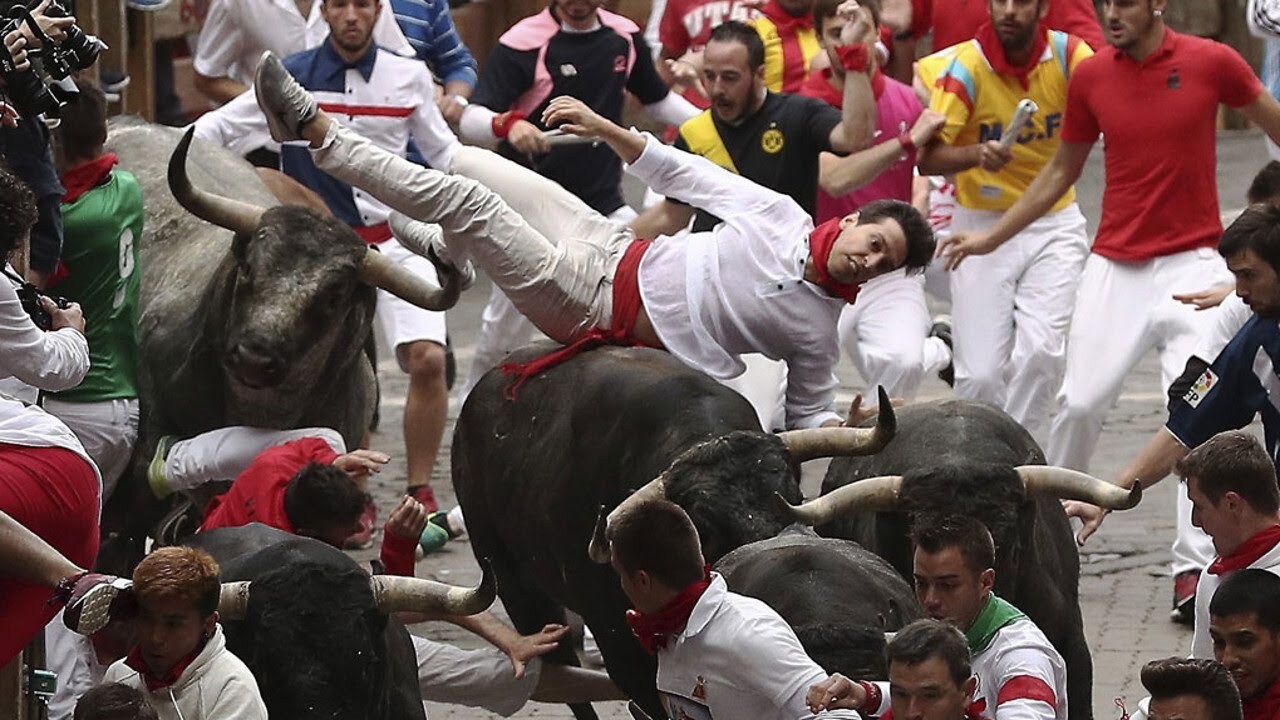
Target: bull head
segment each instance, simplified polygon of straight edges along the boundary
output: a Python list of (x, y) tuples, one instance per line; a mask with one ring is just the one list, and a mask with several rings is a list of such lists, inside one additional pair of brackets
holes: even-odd
[[(411, 577), (380, 575), (369, 577), (369, 583), (378, 609), (386, 613), (401, 612), (440, 613), (452, 615), (474, 615), (487, 609), (496, 599), (495, 577), (489, 562), (481, 561), (483, 575), (480, 585), (474, 588), (463, 588), (425, 579)], [(242, 620), (247, 614), (252, 583), (248, 581), (222, 583), (218, 612), (223, 619)]]
[[(183, 136), (171, 155), (168, 170), (168, 184), (175, 198), (184, 209), (203, 220), (245, 236), (251, 236), (257, 231), (265, 209), (254, 205), (211, 193), (196, 187), (191, 183), (186, 167), (188, 154), (194, 131), (193, 126)], [(429, 310), (446, 310), (456, 302), (459, 290), (456, 274), (442, 274), (446, 279), (445, 288), (434, 287), (415, 274), (402, 267), (370, 247), (367, 251), (359, 274), (362, 281), (385, 290), (410, 303)]]
[[(1075, 500), (1091, 503), (1110, 510), (1127, 510), (1137, 505), (1141, 498), (1141, 487), (1136, 484), (1129, 490), (1080, 472), (1060, 467), (1030, 465), (1014, 468), (1022, 479), (1027, 495), (1051, 496), (1063, 500)], [(838, 488), (809, 502), (794, 506), (779, 496), (780, 503), (796, 522), (811, 526), (822, 525), (853, 512), (872, 512), (895, 509), (902, 483), (902, 476), (893, 475), (864, 479)]]

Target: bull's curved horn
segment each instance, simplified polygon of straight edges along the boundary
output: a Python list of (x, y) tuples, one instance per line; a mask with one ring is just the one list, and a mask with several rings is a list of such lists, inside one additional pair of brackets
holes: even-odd
[(811, 526), (822, 525), (855, 511), (875, 511), (892, 509), (896, 504), (903, 477), (895, 475), (863, 479), (838, 488), (815, 499), (794, 507), (780, 495), (776, 495), (784, 512), (795, 522)]
[(371, 248), (366, 251), (366, 256), (360, 271), (360, 278), (365, 282), (385, 290), (410, 303), (428, 310), (444, 311), (456, 305), (460, 293), (460, 285), (455, 273), (443, 278), (444, 286), (440, 288), (434, 287), (422, 278), (391, 260), (384, 254)]
[(239, 234), (251, 234), (257, 229), (264, 209), (251, 204), (217, 195), (194, 187), (186, 171), (186, 160), (194, 132), (193, 126), (184, 135), (172, 153), (168, 168), (168, 182), (171, 192), (182, 207), (199, 218)]
[(1137, 505), (1142, 495), (1141, 485), (1136, 484), (1128, 490), (1081, 472), (1059, 467), (1035, 465), (1026, 465), (1015, 468), (1022, 479), (1027, 495), (1047, 495), (1061, 499), (1083, 501), (1111, 510), (1127, 510)]
[(610, 512), (606, 515), (602, 506), (588, 549), (588, 555), (595, 562), (599, 564), (608, 564), (610, 560), (610, 553), (606, 530), (607, 532), (608, 523), (637, 504), (645, 500), (665, 497), (665, 484), (666, 476), (665, 472), (635, 491), (621, 502)]
[(778, 434), (787, 447), (793, 463), (801, 463), (815, 458), (874, 454), (883, 449), (896, 433), (896, 416), (885, 389), (881, 385), (878, 389), (879, 409), (876, 426), (871, 428), (827, 427), (787, 431)]
[(421, 578), (381, 575), (369, 577), (377, 608), (387, 613), (398, 612), (445, 613), (453, 615), (474, 615), (487, 609), (496, 599), (496, 582), (490, 563), (482, 559), (481, 563), (483, 575), (480, 585), (474, 588), (463, 588)]
[(251, 582), (245, 581), (225, 582), (221, 584), (218, 612), (221, 618), (225, 620), (239, 620), (244, 618), (247, 612)]

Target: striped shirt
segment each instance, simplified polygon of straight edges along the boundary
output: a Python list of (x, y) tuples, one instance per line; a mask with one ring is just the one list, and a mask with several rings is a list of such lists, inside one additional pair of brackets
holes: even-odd
[(447, 0), (390, 0), (395, 19), (418, 58), (426, 62), (442, 83), (461, 81), (474, 88), (477, 81), (477, 64), (472, 54), (459, 36), (449, 11)]

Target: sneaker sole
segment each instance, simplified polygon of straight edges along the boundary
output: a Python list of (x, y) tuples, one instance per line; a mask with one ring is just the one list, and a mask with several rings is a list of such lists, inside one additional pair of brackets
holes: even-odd
[(103, 629), (110, 622), (110, 609), (121, 590), (114, 585), (105, 583), (95, 587), (86, 593), (80, 600), (79, 605), (80, 611), (75, 627), (70, 627), (73, 631), (83, 635), (90, 635)]

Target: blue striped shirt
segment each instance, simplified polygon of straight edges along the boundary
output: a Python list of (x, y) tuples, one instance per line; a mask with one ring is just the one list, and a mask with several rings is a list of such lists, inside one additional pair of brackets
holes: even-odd
[(477, 81), (477, 64), (470, 51), (459, 37), (449, 11), (447, 0), (390, 0), (395, 19), (418, 57), (429, 65), (435, 75), (444, 83), (461, 80), (474, 88)]

